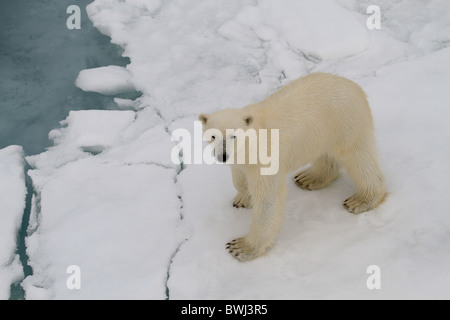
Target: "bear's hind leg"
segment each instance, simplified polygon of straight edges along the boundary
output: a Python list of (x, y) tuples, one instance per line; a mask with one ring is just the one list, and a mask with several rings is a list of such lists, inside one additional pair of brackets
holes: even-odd
[(314, 161), (310, 167), (306, 169), (299, 172), (294, 178), (296, 185), (305, 190), (316, 190), (321, 189), (326, 187), (339, 177), (339, 166), (337, 162), (328, 155), (323, 155)]
[(368, 149), (355, 152), (353, 155), (342, 158), (342, 164), (356, 185), (357, 191), (354, 195), (344, 201), (343, 205), (350, 213), (358, 214), (373, 209), (383, 202), (386, 196), (385, 184), (383, 174), (379, 168), (376, 156), (376, 152), (372, 151), (368, 147)]

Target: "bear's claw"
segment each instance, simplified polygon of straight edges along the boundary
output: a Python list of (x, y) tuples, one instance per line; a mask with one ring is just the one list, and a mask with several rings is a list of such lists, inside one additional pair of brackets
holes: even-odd
[(333, 180), (334, 182), (335, 177), (331, 177), (325, 178), (316, 176), (311, 173), (307, 170), (305, 170), (300, 172), (294, 177), (294, 181), (298, 187), (302, 188), (302, 189), (311, 191), (321, 189), (327, 187)]
[(356, 194), (351, 197), (347, 199), (344, 201), (343, 206), (350, 212), (355, 214), (359, 214), (372, 209), (376, 207), (382, 202), (383, 202), (386, 196), (386, 194), (381, 195), (383, 196), (377, 196), (379, 197), (374, 196), (370, 198), (357, 194)]
[(239, 192), (238, 192), (234, 198), (233, 207), (239, 208), (243, 207), (248, 209), (252, 207), (251, 198), (251, 196), (250, 195)]
[(239, 239), (235, 239), (230, 242), (226, 244), (226, 248), (231, 255), (238, 260), (242, 262), (250, 260), (255, 258), (261, 255), (256, 248), (254, 248), (249, 244), (245, 238), (237, 238)]

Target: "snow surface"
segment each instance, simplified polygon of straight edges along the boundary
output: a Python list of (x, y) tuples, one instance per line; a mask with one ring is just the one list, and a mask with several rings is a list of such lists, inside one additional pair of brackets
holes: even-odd
[(76, 148), (81, 148), (84, 150), (101, 152), (106, 148), (116, 144), (120, 137), (120, 133), (134, 121), (135, 116), (135, 112), (131, 111), (110, 111), (89, 110), (83, 111), (70, 112), (69, 115), (61, 124), (68, 127), (58, 130), (54, 130), (49, 133), (49, 137), (57, 144), (63, 144), (66, 146), (70, 145)]
[[(431, 298), (450, 299), (450, 171), (449, 167), (450, 67), (449, 2), (444, 0), (396, 2), (388, 1), (200, 0), (190, 1), (96, 0), (87, 7), (88, 15), (98, 29), (122, 47), (131, 61), (121, 79), (111, 84), (102, 81), (113, 70), (110, 65), (105, 72), (90, 72), (88, 88), (101, 84), (102, 90), (114, 92), (117, 84), (130, 83), (144, 95), (136, 100), (116, 99), (120, 107), (130, 110), (71, 112), (61, 127), (49, 134), (55, 145), (43, 153), (27, 158), (36, 195), (26, 245), (33, 273), (22, 282), (27, 299), (52, 298), (67, 299), (90, 298), (192, 299)], [(311, 192), (299, 190), (289, 178), (287, 202), (282, 229), (275, 246), (262, 257), (244, 264), (235, 260), (225, 251), (225, 243), (248, 232), (251, 216), (249, 210), (232, 208), (234, 193), (229, 168), (223, 165), (174, 165), (170, 157), (175, 144), (170, 138), (173, 131), (181, 127), (193, 133), (193, 122), (201, 112), (211, 112), (228, 107), (240, 107), (262, 99), (290, 81), (314, 71), (331, 72), (345, 76), (359, 83), (368, 94), (374, 117), (381, 164), (387, 178), (388, 199), (375, 210), (357, 216), (347, 213), (341, 202), (354, 192), (354, 186), (345, 173), (327, 189)], [(366, 8), (373, 4), (381, 6), (381, 30), (368, 30)], [(381, 271), (381, 290), (369, 290), (366, 285), (369, 265), (378, 265)], [(78, 265), (81, 271), (81, 289), (70, 290), (66, 285), (69, 265)]]
[[(137, 299), (142, 298), (161, 299), (165, 297), (165, 279), (167, 271), (166, 265), (177, 246), (179, 239), (175, 232), (179, 219), (179, 202), (173, 181), (174, 171), (156, 165), (138, 164), (132, 165), (110, 163), (100, 157), (90, 157), (69, 163), (58, 171), (46, 184), (41, 193), (40, 211), (35, 213), (36, 228), (27, 239), (27, 248), (34, 274), (24, 283), (28, 298), (98, 298), (113, 299), (122, 298)], [(80, 290), (69, 291), (66, 285), (68, 274), (64, 271), (71, 265), (80, 266), (82, 279)], [(57, 257), (57, 261), (50, 261), (41, 257)], [(37, 288), (52, 289), (46, 291)]]
[(25, 206), (26, 189), (25, 183), (23, 151), (20, 146), (10, 146), (0, 150), (0, 217), (1, 221), (0, 226), (0, 299), (3, 300), (9, 298), (11, 284), (19, 280), (23, 275), (22, 266), (16, 253), (17, 243), (17, 233), (20, 227)]

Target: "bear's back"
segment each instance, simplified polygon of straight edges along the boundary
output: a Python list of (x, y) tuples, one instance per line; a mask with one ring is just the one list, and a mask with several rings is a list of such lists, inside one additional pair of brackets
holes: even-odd
[(305, 150), (323, 152), (344, 143), (354, 146), (362, 137), (371, 135), (373, 130), (372, 117), (365, 93), (356, 83), (345, 78), (330, 74), (322, 73), (314, 73), (290, 83), (261, 102), (251, 107), (260, 110), (256, 114), (261, 115), (259, 127), (270, 129), (279, 129), (280, 141), (280, 153), (294, 157), (299, 153), (304, 153)]

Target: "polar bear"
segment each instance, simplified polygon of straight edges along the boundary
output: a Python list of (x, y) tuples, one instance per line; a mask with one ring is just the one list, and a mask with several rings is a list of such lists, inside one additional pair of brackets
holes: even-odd
[(237, 152), (236, 147), (226, 150), (228, 140), (236, 137), (227, 135), (227, 129), (279, 129), (279, 168), (275, 175), (262, 175), (260, 169), (262, 165), (260, 161), (253, 163), (233, 163), (231, 167), (233, 184), (237, 190), (233, 205), (237, 207), (253, 208), (252, 219), (249, 234), (227, 243), (226, 247), (231, 255), (241, 261), (247, 261), (263, 254), (273, 245), (281, 225), (286, 195), (286, 176), (291, 171), (311, 164), (293, 177), (296, 185), (305, 190), (315, 190), (327, 187), (337, 178), (341, 167), (346, 170), (356, 186), (356, 193), (344, 201), (343, 206), (352, 213), (358, 214), (377, 207), (386, 197), (385, 181), (377, 160), (377, 153), (372, 116), (365, 93), (357, 84), (343, 77), (324, 73), (313, 73), (290, 83), (261, 102), (249, 105), (239, 109), (226, 109), (210, 114), (200, 114), (199, 119), (203, 124), (204, 134), (214, 128), (222, 133), (223, 141), (217, 141), (214, 136), (204, 138), (220, 145), (216, 154), (217, 160), (225, 162)]

